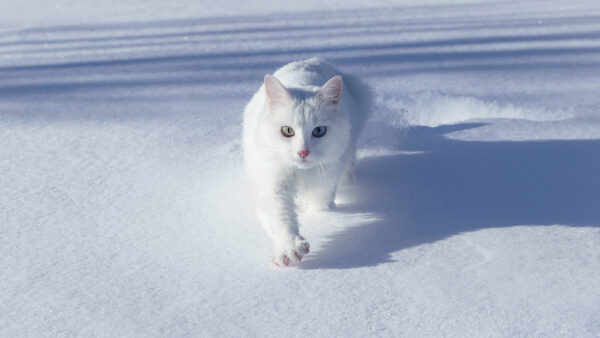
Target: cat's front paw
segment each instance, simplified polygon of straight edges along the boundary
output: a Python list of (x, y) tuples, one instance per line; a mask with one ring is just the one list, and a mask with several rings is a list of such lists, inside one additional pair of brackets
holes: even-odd
[(272, 259), (272, 263), (280, 267), (289, 266), (298, 263), (302, 260), (303, 255), (308, 254), (310, 250), (310, 246), (308, 242), (302, 236), (298, 235), (295, 238), (293, 243), (289, 244), (286, 248), (278, 250), (276, 254)]

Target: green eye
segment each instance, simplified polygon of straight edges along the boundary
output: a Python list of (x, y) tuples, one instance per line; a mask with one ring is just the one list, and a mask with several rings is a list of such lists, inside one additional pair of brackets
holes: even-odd
[(295, 135), (295, 132), (293, 128), (288, 126), (282, 126), (281, 129), (281, 133), (286, 137), (291, 137)]
[(321, 137), (325, 135), (327, 128), (326, 126), (317, 126), (319, 127), (315, 127), (312, 132), (312, 135), (316, 137)]

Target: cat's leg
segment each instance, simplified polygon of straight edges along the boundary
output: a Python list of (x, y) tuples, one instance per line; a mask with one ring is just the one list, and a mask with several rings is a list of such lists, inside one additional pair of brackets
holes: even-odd
[(355, 151), (354, 145), (350, 145), (344, 153), (340, 160), (335, 162), (322, 165), (315, 169), (315, 172), (311, 174), (309, 178), (306, 179), (307, 185), (304, 198), (307, 202), (309, 210), (316, 210), (318, 211), (336, 209), (335, 199), (339, 183), (344, 179), (350, 178), (353, 179), (353, 169), (355, 158)]
[(298, 203), (306, 209), (316, 211), (330, 210), (335, 208), (335, 199), (338, 183), (344, 171), (344, 167), (337, 164), (331, 165), (324, 165), (302, 173), (300, 189), (298, 196)]
[(274, 240), (275, 250), (275, 255), (273, 258), (273, 263), (279, 266), (287, 266), (295, 262), (301, 261), (302, 257), (309, 252), (309, 243), (300, 235), (294, 199), (295, 193), (295, 183), (293, 177), (287, 176), (283, 179), (274, 179), (270, 180), (263, 177), (261, 184), (258, 188), (258, 201), (257, 210), (259, 219), (267, 233)]

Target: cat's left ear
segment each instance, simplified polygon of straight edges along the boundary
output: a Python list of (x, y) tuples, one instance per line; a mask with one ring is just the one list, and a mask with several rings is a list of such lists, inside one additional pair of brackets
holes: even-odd
[(320, 90), (317, 95), (317, 99), (321, 102), (327, 104), (339, 104), (341, 99), (342, 89), (343, 84), (342, 77), (338, 75), (336, 75), (326, 82)]

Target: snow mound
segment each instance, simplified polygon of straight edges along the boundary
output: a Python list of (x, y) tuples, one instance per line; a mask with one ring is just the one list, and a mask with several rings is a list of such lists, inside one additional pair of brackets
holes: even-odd
[(510, 104), (502, 104), (469, 96), (455, 95), (433, 90), (425, 90), (407, 94), (384, 97), (379, 100), (381, 110), (386, 116), (386, 120), (393, 119), (389, 121), (396, 125), (416, 125), (432, 127), (448, 124), (454, 124), (483, 119), (501, 118), (506, 119), (520, 119), (532, 121), (556, 121), (568, 119), (574, 116), (572, 112), (559, 110), (555, 111), (544, 109), (535, 109), (520, 107)]

